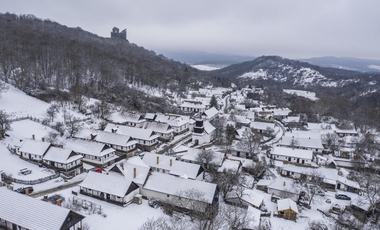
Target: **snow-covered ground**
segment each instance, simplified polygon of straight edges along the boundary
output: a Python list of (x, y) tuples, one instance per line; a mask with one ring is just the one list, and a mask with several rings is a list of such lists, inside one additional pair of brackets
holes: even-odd
[[(26, 161), (22, 159), (17, 155), (12, 154), (6, 147), (6, 143), (2, 140), (0, 143), (0, 171), (2, 171), (9, 175), (10, 174), (11, 174), (13, 178), (25, 180), (34, 180), (46, 177), (54, 174), (54, 171), (48, 170), (38, 167), (38, 165), (33, 164)], [(33, 171), (31, 172), (33, 173), (26, 175), (18, 175), (21, 169), (25, 169), (23, 168), (27, 168)]]
[[(0, 94), (0, 109), (4, 111), (11, 116), (11, 119), (14, 119), (22, 117), (27, 117), (27, 116), (39, 119), (44, 119), (46, 116), (46, 111), (50, 106), (51, 104), (30, 96), (18, 89), (11, 85), (7, 84), (5, 85), (9, 88)], [(63, 113), (62, 108), (53, 122), (59, 121), (63, 122)], [(69, 111), (72, 115), (81, 119), (87, 118), (82, 114), (73, 111)]]
[(206, 71), (210, 71), (220, 69), (220, 67), (216, 67), (205, 65), (192, 65), (192, 67), (197, 68), (195, 69)]
[(0, 109), (4, 109), (13, 118), (30, 116), (41, 119), (45, 117), (45, 113), (50, 104), (30, 96), (18, 89), (12, 86), (13, 85), (6, 84), (8, 88), (6, 91), (1, 93), (0, 100)]
[(284, 89), (283, 91), (286, 93), (291, 94), (296, 94), (298, 96), (304, 97), (309, 99), (313, 101), (315, 101), (319, 99), (317, 98), (315, 93), (313, 92), (301, 90)]
[(371, 65), (369, 66), (368, 67), (368, 68), (375, 69), (375, 70), (379, 70), (380, 72), (380, 66), (376, 65)]

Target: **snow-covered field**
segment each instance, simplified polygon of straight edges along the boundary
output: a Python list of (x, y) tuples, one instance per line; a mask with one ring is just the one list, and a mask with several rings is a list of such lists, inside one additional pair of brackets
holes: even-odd
[(282, 90), (286, 93), (291, 94), (296, 94), (298, 96), (304, 97), (309, 99), (313, 101), (315, 101), (319, 99), (317, 98), (315, 93), (313, 92), (301, 90), (295, 90), (287, 89)]
[(1, 93), (0, 98), (0, 109), (4, 109), (13, 118), (30, 116), (41, 119), (45, 117), (45, 112), (50, 105), (50, 104), (30, 96), (18, 89), (8, 84), (7, 85), (9, 89)]
[(380, 66), (376, 65), (371, 65), (369, 66), (368, 67), (368, 68), (375, 69), (375, 70), (379, 70), (380, 72)]
[[(11, 85), (7, 84), (8, 89), (0, 94), (0, 109), (6, 111), (6, 113), (10, 115), (12, 119), (23, 117), (27, 117), (27, 116), (39, 119), (44, 119), (46, 116), (46, 111), (50, 106), (50, 104), (30, 96), (18, 89)], [(87, 117), (82, 114), (71, 111), (69, 112), (77, 118), (83, 119)], [(63, 111), (61, 110), (57, 115), (57, 119), (53, 121), (63, 121)]]
[(206, 71), (210, 71), (219, 69), (221, 68), (205, 65), (193, 65), (191, 66), (199, 70)]
[[(34, 180), (46, 177), (54, 174), (54, 171), (48, 170), (38, 167), (38, 165), (32, 164), (22, 159), (17, 155), (12, 155), (6, 147), (6, 143), (4, 141), (0, 141), (0, 171), (2, 171), (9, 175), (10, 174), (11, 174), (13, 178), (24, 180)], [(24, 168), (28, 168), (28, 169), (32, 170), (32, 173), (27, 175), (18, 175), (19, 171)]]

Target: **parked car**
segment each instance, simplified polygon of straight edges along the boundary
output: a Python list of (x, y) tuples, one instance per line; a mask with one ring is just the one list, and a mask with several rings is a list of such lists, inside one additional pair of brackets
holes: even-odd
[(30, 187), (19, 188), (13, 191), (23, 194), (25, 194), (27, 189), (28, 191), (29, 189), (29, 194), (30, 194), (34, 191), (33, 187), (29, 186)]
[(346, 200), (350, 200), (352, 199), (348, 196), (343, 194), (335, 194), (335, 198), (337, 199)]
[(331, 203), (331, 199), (326, 199), (326, 203)]
[(102, 169), (100, 168), (93, 168), (88, 171), (93, 171), (98, 173), (102, 173)]

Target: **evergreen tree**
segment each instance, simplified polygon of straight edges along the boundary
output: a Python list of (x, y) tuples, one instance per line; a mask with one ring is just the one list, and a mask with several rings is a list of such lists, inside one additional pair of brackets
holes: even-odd
[(218, 108), (218, 103), (216, 98), (215, 95), (213, 95), (210, 101), (210, 108), (215, 107), (217, 110)]

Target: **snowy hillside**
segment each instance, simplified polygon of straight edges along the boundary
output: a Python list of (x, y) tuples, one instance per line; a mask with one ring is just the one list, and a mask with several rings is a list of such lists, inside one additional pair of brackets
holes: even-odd
[(298, 96), (304, 97), (309, 99), (313, 101), (315, 101), (319, 99), (317, 98), (315, 93), (313, 92), (301, 90), (295, 90), (287, 89), (282, 90), (286, 93), (291, 94), (296, 94)]
[[(5, 110), (11, 117), (11, 119), (15, 119), (29, 116), (35, 118), (40, 119), (44, 119), (46, 116), (46, 110), (52, 105), (48, 103), (28, 95), (22, 91), (9, 84), (6, 84), (7, 88), (9, 88), (0, 94), (0, 109)], [(83, 119), (86, 117), (82, 114), (71, 111), (70, 113), (79, 118)], [(63, 121), (63, 111), (60, 111), (57, 115), (57, 121)]]

